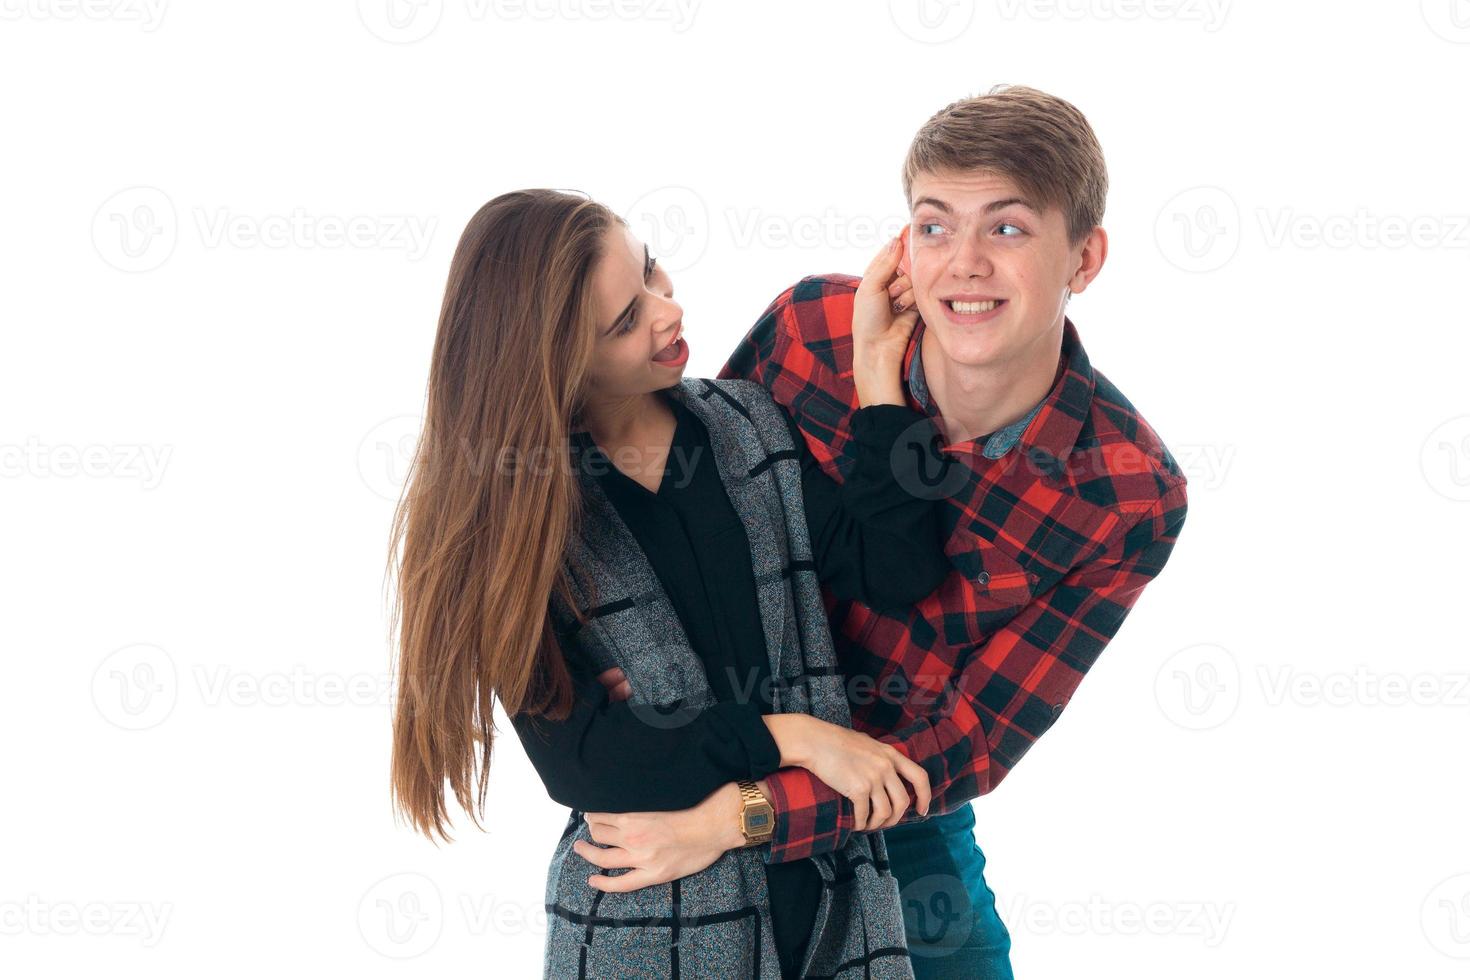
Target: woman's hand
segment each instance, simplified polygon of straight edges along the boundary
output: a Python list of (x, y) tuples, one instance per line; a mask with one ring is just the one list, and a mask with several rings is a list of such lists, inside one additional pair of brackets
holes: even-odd
[(764, 716), (781, 752), (781, 764), (805, 767), (828, 786), (853, 802), (855, 831), (883, 830), (898, 824), (910, 805), (905, 779), (913, 786), (917, 811), (927, 815), (931, 797), (927, 772), (897, 749), (866, 734), (807, 715), (793, 713)]
[(873, 404), (905, 404), (900, 377), (903, 358), (918, 317), (911, 280), (899, 267), (908, 236), (906, 230), (891, 240), (870, 263), (855, 294), (852, 322), (854, 380), (861, 408)]

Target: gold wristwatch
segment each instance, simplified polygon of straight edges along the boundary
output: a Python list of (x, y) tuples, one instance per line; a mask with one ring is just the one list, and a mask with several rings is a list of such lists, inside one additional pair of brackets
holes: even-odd
[(745, 840), (746, 847), (767, 843), (771, 840), (774, 829), (774, 809), (754, 781), (740, 779), (737, 783), (742, 795), (742, 804), (740, 814), (740, 828)]

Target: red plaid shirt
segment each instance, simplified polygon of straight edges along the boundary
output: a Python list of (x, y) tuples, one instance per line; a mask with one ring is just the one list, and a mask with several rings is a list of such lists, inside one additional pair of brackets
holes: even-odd
[[(1065, 320), (1058, 376), (1019, 440), (1001, 455), (984, 438), (942, 447), (952, 463), (942, 476), (943, 525), (952, 572), (938, 590), (904, 613), (884, 614), (824, 592), (840, 665), (849, 678), (854, 727), (894, 746), (926, 769), (933, 793), (930, 815), (949, 812), (994, 788), (1059, 715), (1146, 585), (1163, 568), (1186, 516), (1186, 479), (1161, 439), (1118, 390), (1090, 365), (1072, 322)], [(851, 319), (857, 276), (827, 275), (805, 278), (775, 298), (717, 376), (755, 380), (792, 414), (824, 470), (839, 481), (853, 459), (846, 422), (858, 403), (852, 378)], [(767, 861), (785, 862), (841, 847), (853, 829), (852, 803), (802, 768), (786, 767), (767, 777), (777, 821)], [(925, 325), (918, 322), (904, 358), (906, 401), (915, 409), (937, 416), (922, 382), (922, 360), (916, 356)], [(919, 819), (912, 796), (903, 823)]]

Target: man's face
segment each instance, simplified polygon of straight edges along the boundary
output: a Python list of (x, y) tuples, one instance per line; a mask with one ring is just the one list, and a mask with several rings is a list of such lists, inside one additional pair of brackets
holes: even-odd
[(1060, 328), (1066, 291), (1081, 292), (1101, 266), (1107, 240), (1100, 227), (1075, 247), (1068, 244), (1065, 217), (1056, 206), (1038, 212), (1039, 202), (1028, 202), (1010, 178), (984, 171), (920, 173), (911, 183), (911, 225), (908, 244), (908, 265), (918, 307), (926, 328), (949, 360), (966, 366), (1024, 365), (1033, 357), (1053, 357), (1052, 338)]

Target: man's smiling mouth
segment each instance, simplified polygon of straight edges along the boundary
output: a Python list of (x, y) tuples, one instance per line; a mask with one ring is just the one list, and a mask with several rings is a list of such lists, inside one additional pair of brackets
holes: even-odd
[(942, 301), (955, 313), (963, 315), (972, 315), (990, 312), (1007, 301), (999, 299), (984, 299), (980, 300), (958, 299), (947, 299)]

